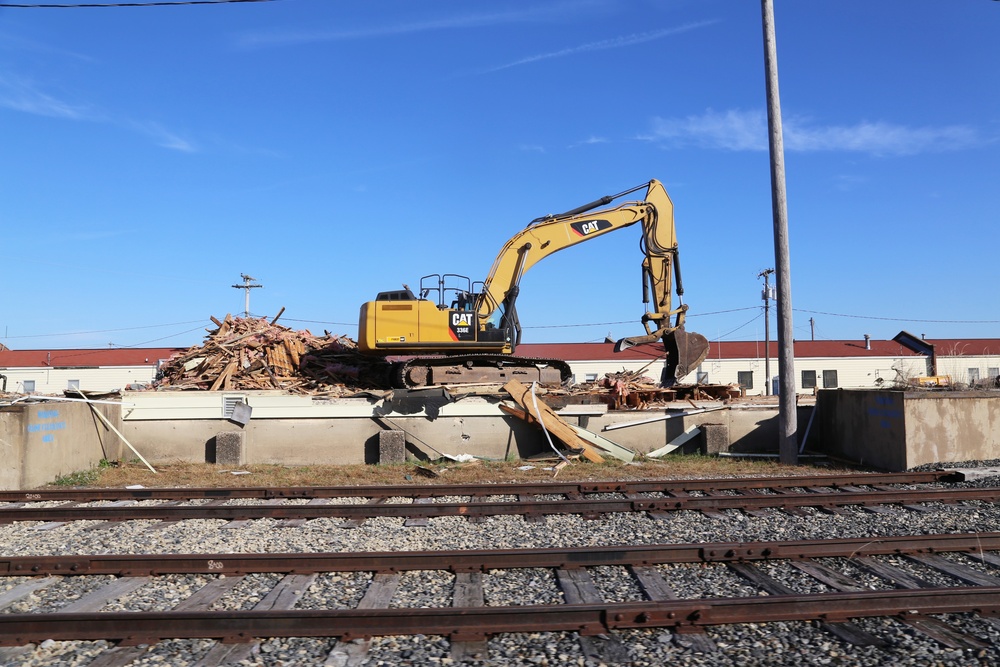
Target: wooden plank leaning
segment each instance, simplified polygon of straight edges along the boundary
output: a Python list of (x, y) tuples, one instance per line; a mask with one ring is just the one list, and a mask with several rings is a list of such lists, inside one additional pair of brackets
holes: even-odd
[(589, 460), (596, 463), (605, 461), (596, 448), (578, 435), (571, 425), (563, 420), (547, 405), (542, 401), (532, 401), (531, 389), (515, 379), (511, 379), (504, 385), (504, 389), (511, 397), (517, 403), (545, 429), (565, 444), (573, 449), (582, 449), (582, 455)]

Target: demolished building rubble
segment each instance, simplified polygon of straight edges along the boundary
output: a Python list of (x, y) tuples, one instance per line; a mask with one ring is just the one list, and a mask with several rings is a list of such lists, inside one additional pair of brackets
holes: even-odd
[(319, 337), (306, 330), (294, 330), (263, 318), (241, 318), (228, 315), (221, 321), (211, 318), (218, 327), (209, 331), (203, 343), (192, 347), (172, 357), (161, 368), (153, 388), (177, 390), (252, 390), (275, 389), (308, 394), (348, 395), (359, 390), (387, 388), (388, 365), (385, 361), (364, 356), (357, 349), (356, 343), (350, 337), (326, 333)]
[[(358, 393), (390, 389), (391, 361), (361, 354), (355, 341), (345, 335), (335, 335), (328, 332), (319, 337), (306, 330), (297, 330), (277, 324), (277, 319), (227, 316), (223, 320), (210, 318), (217, 327), (209, 330), (203, 342), (171, 357), (161, 368), (152, 388), (159, 390), (280, 390), (311, 395), (348, 396)], [(704, 399), (726, 400), (740, 396), (739, 389), (727, 386), (685, 385), (663, 388), (638, 371), (623, 370), (591, 383), (548, 389), (549, 399), (588, 395), (616, 410), (642, 409), (654, 404), (677, 400)], [(498, 384), (493, 393), (505, 393)], [(482, 389), (479, 393), (492, 393)]]

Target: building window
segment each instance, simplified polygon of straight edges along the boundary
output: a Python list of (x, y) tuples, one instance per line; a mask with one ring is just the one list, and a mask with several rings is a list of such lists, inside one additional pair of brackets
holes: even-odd
[(977, 366), (977, 368), (969, 368), (967, 371), (968, 377), (968, 381), (971, 383), (977, 382), (980, 378), (980, 370)]
[(696, 384), (708, 384), (709, 380), (709, 373), (700, 371), (696, 375)]
[(23, 386), (24, 393), (31, 393), (35, 391), (35, 380), (26, 380), (22, 382)]
[(585, 382), (596, 382), (598, 378), (598, 374), (596, 373), (587, 373), (585, 376)]
[(836, 370), (825, 370), (822, 372), (823, 384), (823, 388), (838, 388), (838, 376)]
[(753, 371), (738, 371), (738, 382), (741, 388), (746, 389), (753, 389)]
[(68, 380), (67, 387), (68, 390), (80, 390), (80, 380)]
[(801, 373), (801, 385), (803, 389), (812, 389), (817, 387), (817, 374), (815, 370), (803, 370)]
[(1000, 377), (1000, 368), (994, 367), (989, 367), (987, 373), (989, 379), (995, 379)]

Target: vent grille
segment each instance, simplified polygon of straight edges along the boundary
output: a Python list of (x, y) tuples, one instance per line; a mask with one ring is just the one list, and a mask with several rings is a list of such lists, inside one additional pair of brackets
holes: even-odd
[(222, 414), (223, 418), (230, 419), (233, 415), (236, 404), (246, 403), (246, 396), (242, 395), (224, 395), (223, 398)]

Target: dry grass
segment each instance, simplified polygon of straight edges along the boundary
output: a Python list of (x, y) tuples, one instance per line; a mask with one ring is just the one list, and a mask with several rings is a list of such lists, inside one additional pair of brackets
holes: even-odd
[[(573, 463), (555, 472), (550, 462), (477, 462), (473, 464), (425, 464), (425, 468), (435, 471), (439, 476), (429, 476), (414, 463), (395, 465), (323, 465), (293, 466), (260, 464), (230, 467), (207, 464), (180, 463), (157, 465), (155, 474), (138, 462), (100, 467), (84, 480), (74, 481), (74, 485), (115, 488), (141, 484), (146, 487), (250, 487), (404, 485), (525, 482), (554, 480), (565, 481), (596, 481), (727, 477), (738, 476), (781, 476), (831, 473), (845, 471), (831, 466), (784, 466), (772, 460), (729, 459), (701, 456), (676, 456), (663, 461), (643, 460), (637, 465), (614, 461), (598, 464), (582, 461)], [(518, 469), (526, 465), (535, 466), (528, 470)]]

